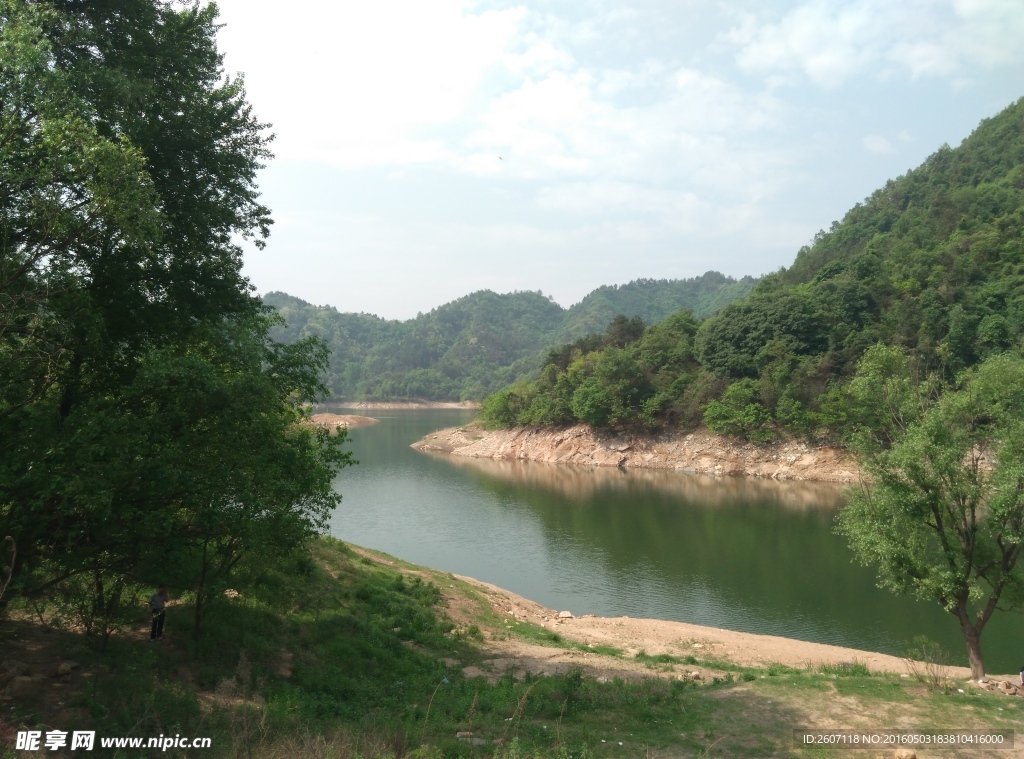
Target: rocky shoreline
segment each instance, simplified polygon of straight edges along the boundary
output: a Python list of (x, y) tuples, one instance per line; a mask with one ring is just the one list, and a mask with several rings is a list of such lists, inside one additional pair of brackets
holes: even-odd
[(377, 424), (380, 420), (370, 417), (355, 415), (342, 415), (331, 413), (318, 413), (313, 415), (307, 420), (310, 425), (327, 429), (333, 432), (338, 427), (349, 429)]
[(788, 441), (767, 445), (759, 445), (733, 440), (705, 430), (651, 434), (602, 433), (583, 425), (559, 428), (517, 428), (505, 430), (489, 430), (473, 425), (436, 431), (411, 446), (417, 450), (446, 453), (455, 456), (500, 460), (522, 460), (599, 467), (658, 469), (713, 475), (742, 475), (780, 480), (803, 480), (849, 484), (861, 480), (860, 470), (851, 454), (840, 448)]
[(480, 403), (473, 401), (443, 401), (421, 400), (399, 401), (357, 401), (331, 400), (316, 406), (323, 409), (333, 408), (369, 410), (431, 409), (460, 409), (475, 410), (480, 408)]

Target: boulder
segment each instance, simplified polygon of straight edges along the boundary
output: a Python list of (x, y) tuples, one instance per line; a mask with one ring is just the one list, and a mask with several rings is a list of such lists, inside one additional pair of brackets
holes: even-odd
[(569, 611), (560, 611), (557, 616), (560, 619), (570, 619), (574, 618), (573, 614)]
[(916, 752), (910, 749), (906, 748), (902, 748), (895, 751), (894, 759), (917, 759)]
[(79, 667), (78, 663), (69, 660), (58, 663), (50, 672), (50, 676), (55, 678), (64, 677), (71, 674), (71, 672)]
[(7, 700), (18, 700), (31, 698), (39, 694), (47, 678), (40, 676), (15, 676), (0, 693), (0, 699)]
[(30, 670), (27, 665), (19, 661), (9, 660), (0, 666), (0, 689), (16, 677), (28, 675)]

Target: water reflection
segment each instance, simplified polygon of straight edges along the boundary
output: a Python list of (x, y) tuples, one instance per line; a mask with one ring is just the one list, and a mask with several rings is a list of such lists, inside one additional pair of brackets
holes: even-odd
[[(469, 421), (464, 411), (389, 411), (378, 425), (352, 431), (352, 446), (361, 464), (337, 478), (345, 502), (332, 519), (332, 534), (419, 563), (487, 580), (551, 607), (609, 616), (656, 617), (900, 654), (916, 634), (943, 642), (958, 660), (964, 659), (955, 620), (933, 604), (915, 603), (876, 588), (873, 571), (855, 564), (843, 540), (833, 532), (842, 488), (825, 484), (697, 475), (655, 470), (626, 470), (426, 455), (407, 446), (433, 430)], [(990, 668), (1009, 668), (1015, 665), (1015, 637), (1008, 618), (992, 622), (983, 642)]]
[(584, 501), (603, 493), (635, 496), (655, 493), (709, 506), (753, 500), (771, 507), (802, 511), (808, 509), (834, 511), (841, 505), (844, 486), (834, 484), (799, 481), (779, 481), (750, 477), (715, 477), (707, 475), (682, 473), (663, 469), (624, 469), (616, 467), (590, 467), (516, 460), (498, 460), (451, 456), (435, 452), (423, 454), (446, 460), (451, 466), (465, 469), (488, 478), (500, 479), (533, 488), (541, 488)]

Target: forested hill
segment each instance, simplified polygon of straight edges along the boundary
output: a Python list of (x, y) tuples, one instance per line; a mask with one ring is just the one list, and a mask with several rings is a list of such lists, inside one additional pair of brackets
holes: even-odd
[(602, 333), (616, 315), (638, 316), (646, 323), (654, 323), (685, 307), (705, 316), (749, 292), (756, 281), (748, 276), (739, 281), (713, 271), (698, 277), (680, 280), (640, 279), (625, 285), (601, 287), (567, 310), (538, 292), (495, 293), (481, 290), (406, 321), (385, 320), (370, 314), (340, 312), (332, 307), (315, 306), (285, 293), (271, 292), (262, 299), (280, 312), (288, 324), (275, 330), (274, 336), (286, 344), (313, 334), (323, 339), (333, 353), (326, 383), (336, 398), (424, 398), (440, 400), (479, 399), (516, 381), (535, 374), (548, 348), (598, 330)]
[(861, 412), (848, 384), (869, 348), (871, 361), (882, 374), (903, 366), (938, 390), (953, 383), (959, 373), (995, 353), (1020, 348), (1024, 334), (1024, 98), (981, 124), (957, 149), (943, 146), (919, 167), (887, 183), (798, 252), (793, 266), (762, 278), (747, 298), (730, 304), (702, 323), (682, 313), (618, 346), (607, 340), (585, 341), (551, 352), (538, 380), (495, 395), (485, 402), (484, 417), (494, 425), (571, 423), (580, 420), (601, 426), (652, 426), (706, 423), (711, 429), (766, 440), (782, 431), (835, 437)]

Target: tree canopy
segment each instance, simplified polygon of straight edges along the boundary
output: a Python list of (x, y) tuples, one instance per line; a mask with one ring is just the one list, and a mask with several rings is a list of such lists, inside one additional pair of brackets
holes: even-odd
[(196, 592), (197, 626), (201, 600), (247, 551), (289, 551), (318, 528), (339, 498), (330, 487), (334, 472), (349, 461), (342, 440), (302, 425), (306, 405), (324, 392), (319, 375), (327, 366), (327, 350), (314, 339), (283, 346), (269, 336), (279, 319), (252, 294), (241, 272), (240, 238), (262, 242), (270, 230), (269, 210), (259, 202), (255, 174), (269, 156), (267, 128), (253, 116), (240, 80), (225, 77), (216, 45), (216, 8), (137, 0), (115, 3), (2, 1), (0, 5), (0, 438), (0, 535), (10, 535), (18, 548), (7, 596), (88, 598), (92, 616), (114, 616), (128, 588), (163, 579)]
[(985, 675), (980, 634), (996, 610), (1024, 610), (1024, 568), (1020, 564), (1024, 535), (1024, 359), (1015, 355), (995, 355), (967, 374), (937, 401), (930, 401), (927, 388), (916, 388), (900, 349), (877, 347), (866, 356), (856, 380), (881, 391), (863, 401), (893, 432), (891, 446), (880, 445), (875, 428), (863, 428), (858, 445), (871, 481), (853, 491), (850, 502), (840, 513), (840, 528), (863, 563), (877, 566), (880, 587), (935, 602), (955, 616), (963, 634), (974, 679)]
[[(539, 379), (487, 399), (485, 419), (494, 424), (542, 424), (601, 419), (604, 424), (656, 426), (705, 424), (713, 430), (767, 442), (781, 433), (838, 441), (856, 427), (861, 411), (849, 385), (866, 350), (879, 343), (903, 349), (915, 370), (938, 386), (951, 384), (962, 371), (1023, 343), (1024, 326), (1024, 98), (984, 122), (957, 148), (943, 146), (919, 167), (887, 183), (799, 251), (792, 266), (761, 278), (746, 297), (727, 304), (691, 331), (678, 332), (674, 351), (688, 358), (671, 366), (641, 364), (636, 392), (624, 395), (608, 386), (604, 397), (594, 393), (593, 370), (603, 359), (589, 354), (622, 350), (639, 359), (645, 339), (665, 340), (660, 324), (623, 346), (591, 341), (568, 343), (542, 370)], [(577, 416), (561, 401), (574, 393), (578, 383), (588, 383), (586, 413)], [(557, 413), (523, 413), (526, 408), (553, 408)], [(602, 397), (608, 401), (604, 411), (595, 410)], [(632, 404), (621, 412), (616, 403)]]

